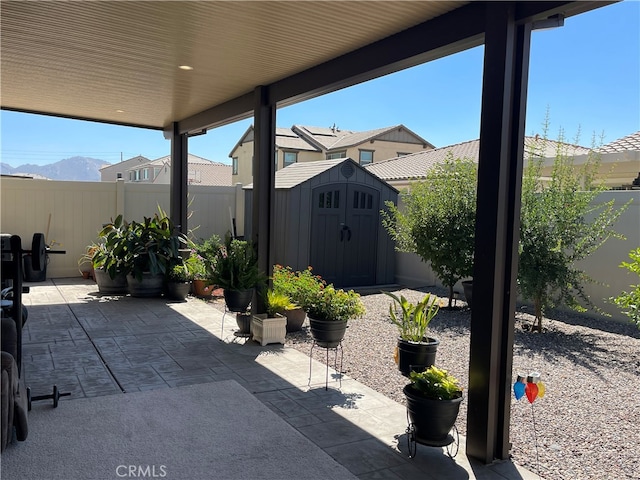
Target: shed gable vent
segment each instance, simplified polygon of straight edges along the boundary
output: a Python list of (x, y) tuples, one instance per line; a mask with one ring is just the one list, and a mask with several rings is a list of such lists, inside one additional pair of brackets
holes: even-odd
[(342, 175), (346, 178), (350, 178), (355, 172), (355, 169), (352, 163), (347, 162), (341, 167), (341, 171)]

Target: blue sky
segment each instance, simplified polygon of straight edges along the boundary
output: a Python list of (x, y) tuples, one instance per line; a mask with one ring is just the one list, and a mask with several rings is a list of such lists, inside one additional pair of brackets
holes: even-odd
[[(608, 142), (640, 130), (640, 1), (627, 1), (566, 19), (563, 28), (533, 32), (532, 41), (526, 128), (527, 134), (539, 133), (548, 108), (551, 125), (549, 137), (554, 138), (562, 127), (570, 140), (581, 130), (580, 144), (590, 146), (593, 134), (600, 135)], [(479, 128), (483, 49), (480, 47), (279, 110), (277, 114), (277, 126), (286, 127), (296, 124), (330, 127), (334, 124), (342, 129), (367, 130), (399, 124), (403, 124), (439, 148), (479, 137)], [(0, 115), (1, 161), (15, 167), (25, 163), (46, 164), (74, 156), (87, 156), (113, 163), (140, 154), (151, 159), (169, 154), (170, 142), (164, 139), (162, 132), (2, 111)], [(190, 138), (189, 152), (214, 161), (230, 163), (229, 153), (251, 122), (246, 120), (210, 131), (206, 135)]]

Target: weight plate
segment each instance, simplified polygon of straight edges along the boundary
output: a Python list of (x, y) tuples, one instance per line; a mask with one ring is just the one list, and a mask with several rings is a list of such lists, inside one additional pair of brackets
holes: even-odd
[(32, 267), (34, 271), (42, 271), (44, 268), (46, 260), (46, 248), (44, 234), (40, 233), (34, 233), (32, 241), (31, 257), (32, 259)]

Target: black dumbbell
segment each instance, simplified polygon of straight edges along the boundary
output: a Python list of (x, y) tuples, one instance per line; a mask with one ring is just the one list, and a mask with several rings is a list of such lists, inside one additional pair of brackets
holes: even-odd
[(31, 411), (33, 401), (39, 401), (43, 400), (52, 399), (53, 401), (53, 408), (57, 408), (60, 397), (66, 396), (70, 396), (71, 394), (70, 392), (62, 393), (59, 392), (57, 385), (53, 385), (53, 391), (51, 395), (31, 396), (31, 390), (29, 386), (27, 389), (28, 411)]

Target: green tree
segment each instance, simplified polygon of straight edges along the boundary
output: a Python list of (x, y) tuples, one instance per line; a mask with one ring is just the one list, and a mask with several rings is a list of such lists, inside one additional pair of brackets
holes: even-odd
[(566, 144), (561, 130), (557, 143), (556, 153), (550, 178), (542, 178), (543, 153), (549, 145), (546, 134), (531, 147), (523, 178), (519, 254), (518, 285), (523, 298), (533, 303), (535, 316), (534, 330), (542, 331), (542, 320), (545, 310), (561, 303), (577, 311), (586, 311), (586, 306), (600, 312), (590, 300), (584, 289), (585, 284), (595, 281), (575, 264), (591, 254), (611, 237), (623, 239), (612, 227), (626, 206), (615, 209), (613, 200), (599, 204), (592, 202), (606, 187), (593, 181), (601, 163), (593, 148), (584, 164), (578, 166), (569, 152), (571, 145)]
[[(628, 316), (631, 321), (636, 324), (637, 327), (640, 328), (640, 282), (636, 285), (631, 285), (632, 289), (631, 291), (622, 293), (618, 296), (611, 299), (617, 306), (623, 309), (623, 313)], [(629, 253), (632, 262), (622, 262), (619, 266), (622, 268), (626, 268), (629, 272), (637, 274), (640, 278), (640, 247), (639, 247)]]
[(390, 201), (386, 202), (387, 209), (381, 212), (383, 225), (390, 235), (396, 242), (396, 250), (418, 254), (424, 262), (430, 262), (432, 268), (443, 284), (449, 288), (449, 308), (452, 304), (453, 288), (457, 281), (472, 274), (474, 245), (477, 183), (477, 169), (475, 163), (469, 159), (454, 158), (450, 151), (442, 163), (428, 171), (425, 180), (412, 184), (410, 191), (403, 196), (404, 207), (400, 209)]

